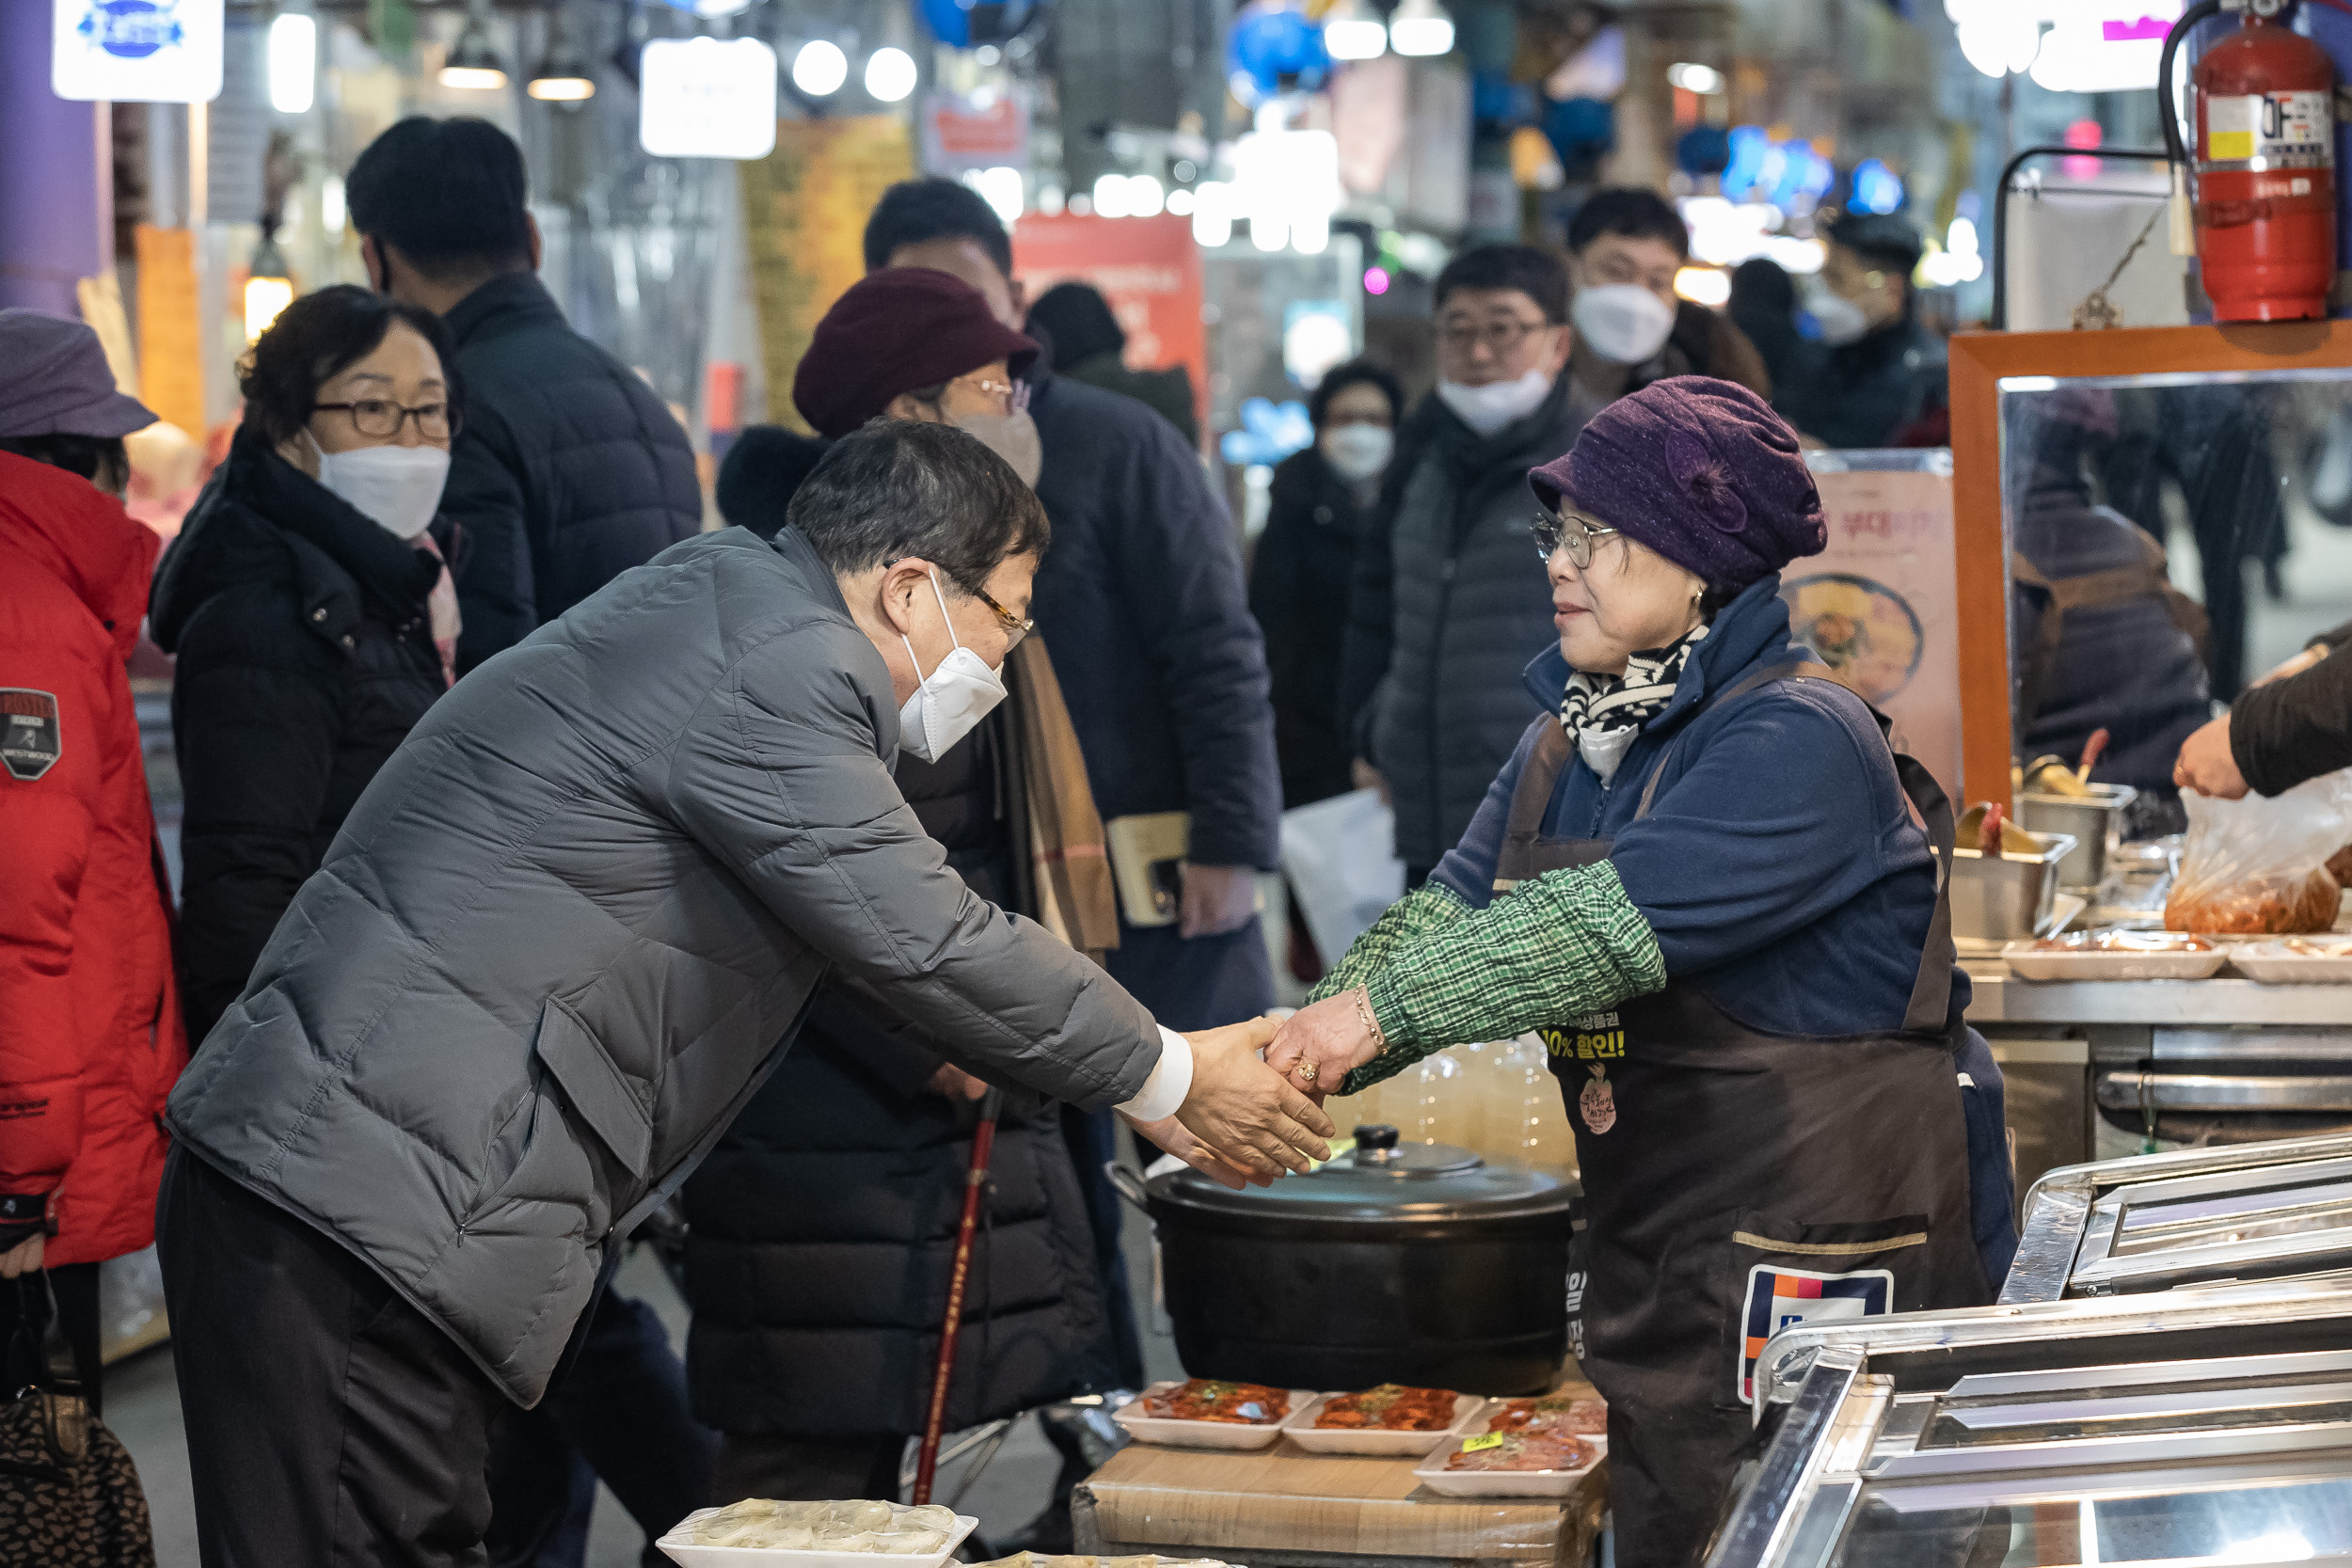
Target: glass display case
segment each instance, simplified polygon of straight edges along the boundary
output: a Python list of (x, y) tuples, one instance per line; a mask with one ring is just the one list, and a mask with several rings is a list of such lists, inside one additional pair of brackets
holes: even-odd
[(1762, 1455), (1746, 1469), (1707, 1560), (1710, 1568), (2009, 1568), (2100, 1563), (2191, 1565), (2352, 1560), (2352, 1276), (2337, 1275), (2140, 1297), (2012, 1306), (1799, 1327), (1773, 1339), (1759, 1389)]

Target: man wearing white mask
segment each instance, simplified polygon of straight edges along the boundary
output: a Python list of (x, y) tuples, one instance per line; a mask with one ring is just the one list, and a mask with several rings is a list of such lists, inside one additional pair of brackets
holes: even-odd
[(1610, 187), (1596, 191), (1578, 208), (1567, 228), (1576, 342), (1569, 368), (1581, 394), (1601, 404), (1667, 376), (1695, 373), (1736, 382), (1770, 400), (1771, 387), (1761, 356), (1727, 317), (1676, 293), (1676, 275), (1689, 263), (1689, 234), (1683, 219), (1664, 198), (1645, 187)]
[(1803, 359), (1776, 404), (1799, 433), (1837, 450), (1935, 443), (1935, 418), (1947, 402), (1947, 357), (1940, 338), (1918, 321), (1912, 277), (1923, 251), (1918, 230), (1900, 215), (1847, 213), (1826, 225), (1827, 261), (1801, 297), (1803, 305), (1820, 325), (1819, 350)]
[(1438, 386), (1398, 430), (1378, 508), (1356, 554), (1338, 682), (1338, 719), (1366, 782), (1382, 784), (1395, 807), (1395, 849), (1417, 882), (1458, 838), (1535, 710), (1516, 674), (1556, 633), (1547, 584), (1530, 566), (1529, 506), (1515, 476), (1565, 453), (1600, 401), (1583, 395), (1564, 372), (1573, 348), (1566, 275), (1553, 253), (1524, 245), (1488, 245), (1463, 251), (1445, 267), (1435, 286)]
[(1309, 1168), (1332, 1123), (1260, 1061), (1270, 1020), (1177, 1037), (1074, 949), (976, 896), (920, 829), (890, 773), (910, 729), (936, 754), (982, 715), (964, 649), (993, 676), (1021, 630), (1050, 530), (1033, 493), (976, 438), (942, 424), (892, 420), (842, 438), (803, 484), (772, 543), (734, 528), (684, 543), (609, 586), (465, 679), (432, 709), (358, 802), (172, 1101), (159, 1235), (206, 1568), (246, 1562), (474, 1562), (490, 1510), (485, 1470), (492, 1416), (538, 1402), (630, 1230), (681, 1184), (787, 1048), (819, 983), (859, 986), (966, 1071), (1123, 1114), (1166, 1148), (1228, 1181)]

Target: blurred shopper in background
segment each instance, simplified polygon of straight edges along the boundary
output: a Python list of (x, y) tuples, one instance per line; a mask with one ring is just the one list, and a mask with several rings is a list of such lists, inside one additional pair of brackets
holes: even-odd
[(1132, 396), (1160, 413), (1175, 426), (1188, 447), (1198, 448), (1200, 440), (1194, 388), (1187, 370), (1181, 364), (1159, 370), (1133, 370), (1122, 362), (1127, 338), (1107, 300), (1091, 284), (1069, 280), (1045, 291), (1029, 309), (1026, 325), (1047, 353), (1054, 372), (1102, 388)]
[(1683, 219), (1662, 197), (1645, 187), (1608, 187), (1594, 192), (1577, 210), (1567, 227), (1575, 342), (1568, 369), (1584, 399), (1597, 406), (1666, 376), (1696, 373), (1729, 380), (1768, 397), (1772, 385), (1757, 349), (1730, 319), (1676, 293), (1676, 276), (1689, 261), (1689, 232)]
[(0, 1101), (8, 1105), (0, 1163), (0, 1370), (11, 1395), (39, 1371), (19, 1354), (38, 1345), (52, 1299), (93, 1412), (101, 1401), (100, 1262), (149, 1245), (166, 1145), (158, 1117), (187, 1055), (172, 967), (169, 907), (126, 667), (145, 610), (158, 537), (125, 515), (119, 496), (131, 474), (122, 438), (156, 417), (118, 388), (97, 336), (87, 325), (13, 308), (0, 317)]
[(1275, 467), (1267, 520), (1254, 551), (1249, 580), (1250, 606), (1264, 634), (1285, 809), (1349, 791), (1353, 750), (1337, 722), (1339, 659), (1346, 627), (1347, 597), (1359, 540), (1374, 516), (1403, 411), (1403, 391), (1393, 374), (1360, 358), (1328, 371), (1309, 397), (1308, 408), (1316, 440)]
[(719, 467), (714, 498), (723, 517), (732, 526), (743, 527), (762, 538), (771, 540), (783, 525), (791, 497), (822, 457), (830, 443), (821, 438), (800, 435), (780, 426), (763, 424), (747, 427), (739, 433)]
[(1564, 373), (1573, 345), (1566, 275), (1553, 254), (1527, 245), (1488, 245), (1461, 252), (1435, 283), (1438, 385), (1401, 427), (1377, 513), (1358, 547), (1338, 686), (1339, 724), (1395, 808), (1395, 850), (1416, 886), (1461, 834), (1536, 708), (1517, 679), (1527, 659), (1557, 637), (1549, 591), (1529, 543), (1533, 508), (1519, 476), (1566, 451), (1598, 403)]
[(1752, 257), (1733, 269), (1726, 312), (1732, 324), (1756, 346), (1772, 388), (1783, 393), (1802, 372), (1801, 361), (1814, 347), (1802, 336), (1797, 320), (1797, 293), (1793, 280), (1784, 268), (1768, 257)]
[[(684, 1189), (690, 1230), (686, 1289), (694, 1312), (688, 1362), (697, 1415), (724, 1433), (711, 1500), (897, 1497), (904, 1443), (924, 1428), (981, 1084), (929, 1049), (923, 1035), (832, 985), (820, 990), (794, 1048)], [(1116, 937), (1116, 907), (1083, 767), (1041, 639), (1024, 636), (1005, 662), (1009, 698), (962, 738), (930, 759), (901, 753), (896, 781), (924, 831), (946, 848), (947, 863), (983, 899), (1043, 921), (1094, 955)], [(946, 1425), (955, 1431), (1116, 1384), (1117, 1370), (1086, 1206), (1056, 1106), (1001, 1115), (983, 1208), (990, 1242), (976, 1259)], [(968, 410), (1001, 413), (1037, 346), (996, 320), (978, 293), (943, 272), (902, 268), (875, 272), (851, 288), (818, 325), (794, 383), (798, 408), (823, 436), (845, 436), (877, 416), (951, 423)], [(798, 447), (765, 441), (730, 451), (731, 499), (769, 515), (799, 486)]]
[(1942, 341), (1918, 320), (1912, 276), (1924, 248), (1917, 231), (1908, 220), (1892, 214), (1841, 214), (1827, 227), (1827, 260), (1806, 297), (1807, 308), (1820, 325), (1820, 353), (1805, 356), (1791, 384), (1782, 388), (1778, 405), (1799, 433), (1833, 449), (1868, 449), (1896, 445), (1908, 428), (1932, 417), (1947, 404), (1947, 356)]
[(153, 589), (153, 638), (177, 658), (172, 696), (174, 739), (184, 796), (183, 974), (191, 1033), (197, 1047), (241, 992), (273, 930), (369, 782), (452, 679), (458, 615), (448, 560), (463, 556), (451, 525), (436, 518), (462, 408), (447, 365), (448, 333), (433, 314), (344, 284), (296, 299), (258, 340), (240, 373), (246, 414), (230, 451), (167, 554)]
[(568, 326), (560, 309), (537, 277), (542, 237), (527, 208), (524, 160), (515, 141), (485, 119), (413, 118), (393, 125), (358, 155), (346, 181), (348, 210), (374, 288), (444, 317), (469, 400), (467, 428), (454, 445), (444, 511), (467, 534), (470, 556), (456, 579), (467, 626), (458, 666), (461, 674), (596, 591), (613, 577), (700, 530), (702, 503), (690, 438), (644, 379)]
[[(1170, 425), (1141, 402), (1031, 366), (1029, 406), (1004, 418), (1006, 440), (1029, 433), (1040, 443), (1039, 466), (1026, 469), (1053, 528), (1053, 546), (1038, 572), (1031, 613), (1051, 655), (1105, 829), (1117, 818), (1183, 812), (1189, 823), (1175, 923), (1139, 927), (1120, 913), (1118, 946), (1104, 960), (1112, 974), (1166, 1022), (1179, 1029), (1253, 1017), (1274, 1005), (1273, 974), (1257, 915), (1256, 873), (1278, 863), (1280, 797), (1263, 641), (1248, 608), (1234, 531), (1196, 455)], [(933, 177), (892, 185), (870, 216), (863, 239), (867, 270), (908, 265), (947, 272), (978, 290), (1001, 323), (1017, 328), (1025, 318), (1007, 230), (982, 198), (955, 180)], [(1123, 1386), (1140, 1387), (1143, 1365), (1120, 1237), (1121, 1208), (1101, 1167), (1119, 1151), (1111, 1117), (1067, 1111), (1064, 1127), (1084, 1181)], [(1069, 1465), (1075, 1440), (1049, 1423)]]

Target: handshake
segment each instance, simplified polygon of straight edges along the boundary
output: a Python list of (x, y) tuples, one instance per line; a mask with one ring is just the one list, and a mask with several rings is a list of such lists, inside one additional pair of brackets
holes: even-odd
[(1236, 1191), (1249, 1184), (1266, 1186), (1285, 1171), (1302, 1173), (1330, 1155), (1327, 1141), (1337, 1128), (1321, 1107), (1325, 1095), (1336, 1091), (1349, 1070), (1371, 1059), (1377, 1047), (1357, 992), (1345, 992), (1281, 1020), (1269, 1017), (1186, 1035), (1194, 1058), (1192, 1084), (1183, 1103), (1170, 1117), (1136, 1127), (1138, 1132), (1197, 1170)]

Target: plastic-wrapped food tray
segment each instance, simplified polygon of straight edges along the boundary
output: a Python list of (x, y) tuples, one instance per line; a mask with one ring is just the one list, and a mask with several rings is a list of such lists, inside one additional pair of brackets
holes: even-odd
[[(2277, 939), (2233, 948), (2229, 955), (2232, 965), (2251, 980), (2273, 984), (2352, 984), (2352, 944), (2340, 938)], [(2296, 944), (2325, 948), (2342, 948), (2342, 952), (2295, 952)]]
[[(1271, 1446), (1282, 1433), (1287, 1416), (1282, 1420), (1255, 1423), (1218, 1422), (1146, 1415), (1144, 1399), (1140, 1397), (1117, 1411), (1112, 1418), (1138, 1441), (1169, 1446), (1229, 1450), (1251, 1450)], [(1318, 1397), (1312, 1389), (1294, 1389), (1290, 1391), (1290, 1409), (1294, 1413)], [(1181, 1387), (1182, 1382), (1163, 1382), (1145, 1388), (1145, 1395)]]
[(1446, 1496), (1482, 1497), (1565, 1497), (1573, 1491), (1578, 1481), (1606, 1459), (1608, 1441), (1605, 1435), (1579, 1435), (1577, 1440), (1592, 1449), (1594, 1460), (1582, 1467), (1567, 1470), (1518, 1471), (1446, 1469), (1446, 1463), (1465, 1439), (1458, 1433), (1451, 1436), (1439, 1450), (1431, 1452), (1412, 1473), (1428, 1490)]
[(1313, 1424), (1326, 1401), (1337, 1396), (1324, 1393), (1297, 1410), (1280, 1425), (1279, 1430), (1300, 1448), (1309, 1451), (1388, 1457), (1410, 1457), (1422, 1455), (1440, 1444), (1462, 1435), (1465, 1423), (1483, 1409), (1486, 1400), (1478, 1395), (1456, 1395), (1454, 1420), (1446, 1429), (1436, 1431), (1407, 1431), (1363, 1428), (1317, 1430)]
[(2000, 955), (2017, 978), (2034, 981), (2126, 981), (2202, 979), (2216, 974), (2233, 957), (2217, 943), (2210, 950), (2183, 952), (2110, 950), (2057, 951), (2041, 948), (2032, 941), (2017, 941), (2005, 945)]
[(959, 1515), (943, 1550), (929, 1554), (907, 1555), (875, 1552), (806, 1550), (696, 1544), (691, 1541), (691, 1525), (718, 1509), (707, 1508), (694, 1511), (654, 1543), (672, 1560), (687, 1568), (942, 1568), (979, 1523), (977, 1517)]

